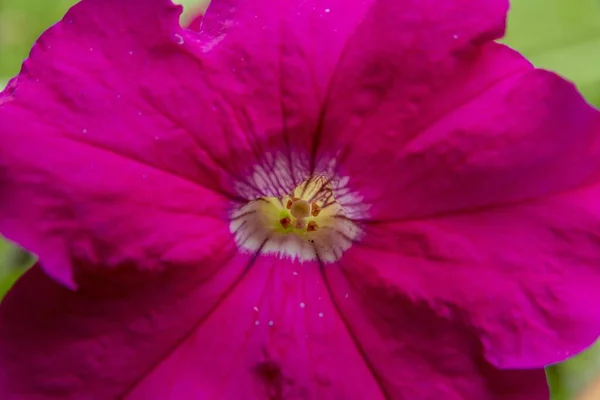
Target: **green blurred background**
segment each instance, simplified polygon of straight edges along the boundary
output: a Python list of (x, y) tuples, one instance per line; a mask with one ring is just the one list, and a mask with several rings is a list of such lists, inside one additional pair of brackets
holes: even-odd
[[(600, 106), (600, 0), (512, 0), (508, 32), (505, 42), (521, 51), (538, 66), (558, 72), (576, 83), (580, 89), (591, 103)], [(77, 1), (71, 0), (0, 0), (0, 88), (4, 87), (7, 81), (18, 72), (22, 61), (27, 55), (36, 38), (48, 27), (60, 19), (67, 9)], [(600, 344), (561, 365), (549, 367), (547, 371), (553, 399), (572, 399), (593, 380), (600, 376)], [(0, 239), (0, 298), (31, 263), (33, 257)], [(179, 0), (186, 8), (186, 14), (203, 8), (208, 0)]]

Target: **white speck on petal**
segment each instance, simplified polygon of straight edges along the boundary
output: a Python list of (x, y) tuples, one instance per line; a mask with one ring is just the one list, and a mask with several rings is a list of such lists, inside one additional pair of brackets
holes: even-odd
[(297, 271), (293, 271), (292, 273), (295, 277), (296, 275), (297, 277), (298, 273)]
[(129, 55), (133, 55), (134, 52), (131, 50), (129, 51)]
[(86, 128), (82, 129), (82, 133), (85, 134), (89, 133), (88, 132), (88, 130), (89, 129)]
[(324, 13), (329, 13), (331, 10), (328, 8), (324, 10), (326, 12)]
[(321, 311), (318, 315), (321, 319), (324, 315)]
[(269, 326), (273, 326), (274, 325), (274, 321), (270, 320), (268, 323)]
[(254, 306), (253, 309), (254, 311), (259, 312), (259, 308), (256, 306)]
[(202, 50), (203, 52), (207, 52), (211, 50), (216, 45), (221, 41), (222, 41), (225, 36), (226, 35), (222, 34), (209, 41), (210, 42), (205, 42), (202, 46)]
[(306, 304), (303, 302), (301, 302), (300, 305), (301, 308), (305, 308)]
[(184, 43), (184, 37), (179, 34), (174, 34), (174, 35), (177, 40), (177, 44), (181, 44), (180, 45)]
[(255, 320), (254, 324), (256, 325), (254, 326), (257, 326), (261, 323), (260, 322), (259, 320)]
[(456, 39), (454, 40), (458, 39), (459, 36), (456, 34), (454, 34), (453, 37), (453, 39)]
[(346, 299), (349, 297), (349, 293), (347, 291), (344, 296)]

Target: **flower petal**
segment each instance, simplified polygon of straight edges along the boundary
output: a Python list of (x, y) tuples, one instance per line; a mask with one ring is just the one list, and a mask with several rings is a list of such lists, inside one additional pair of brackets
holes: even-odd
[(76, 292), (60, 287), (36, 267), (19, 281), (0, 306), (0, 397), (7, 400), (109, 398), (137, 399), (228, 398), (264, 399), (269, 396), (285, 398), (380, 399), (384, 398), (342, 322), (337, 316), (317, 266), (293, 263), (269, 257), (239, 257), (217, 273), (198, 270), (170, 271), (141, 278), (139, 272), (129, 275), (122, 273), (88, 277)]
[(493, 365), (486, 359), (476, 331), (467, 323), (431, 307), (425, 300), (395, 285), (405, 272), (411, 277), (410, 269), (392, 263), (395, 254), (391, 249), (387, 255), (362, 246), (355, 246), (340, 262), (338, 267), (326, 268), (326, 281), (339, 313), (374, 375), (379, 377), (382, 389), (389, 399), (480, 399), (484, 400), (517, 399), (548, 399), (548, 389), (543, 368), (524, 370), (501, 369)]
[(249, 257), (238, 257), (225, 266), (207, 265), (203, 268), (141, 273), (133, 270), (86, 275), (76, 292), (63, 287), (47, 277), (39, 266), (35, 266), (18, 281), (0, 305), (0, 366), (0, 396), (4, 399), (49, 399), (118, 398), (153, 365), (158, 362), (201, 321), (210, 315), (240, 278), (249, 265)]
[[(397, 119), (399, 109), (410, 109), (415, 96), (426, 97), (456, 69), (458, 54), (466, 58), (478, 49), (478, 44), (502, 36), (508, 2), (504, 0), (485, 1), (465, 0), (448, 3), (413, 1), (357, 1), (350, 7), (342, 0), (325, 0), (305, 2), (290, 1), (272, 2), (263, 0), (250, 3), (238, 0), (215, 0), (211, 4), (204, 19), (201, 35), (205, 45), (214, 55), (204, 58), (221, 71), (234, 71), (233, 77), (222, 78), (220, 87), (241, 110), (251, 101), (262, 112), (255, 120), (268, 137), (267, 143), (277, 143), (286, 150), (289, 157), (309, 155), (313, 173), (317, 159), (334, 159), (354, 145), (355, 153), (362, 153), (362, 142), (353, 140), (357, 124), (366, 120), (367, 126), (383, 115)], [(366, 144), (367, 155), (362, 158), (356, 155), (350, 176), (373, 155), (371, 151), (381, 151), (382, 131), (375, 129), (361, 136), (363, 140), (373, 139), (373, 146)], [(389, 106), (379, 114), (378, 101), (390, 90), (388, 78), (398, 80), (398, 85), (391, 85), (395, 94), (386, 99)]]
[[(277, 117), (297, 117), (294, 113), (302, 111), (305, 115), (314, 112), (318, 113), (330, 80), (349, 38), (364, 19), (374, 0), (355, 0), (350, 7), (345, 0), (315, 0), (299, 2), (294, 0), (271, 1), (259, 0), (249, 3), (243, 0), (212, 0), (205, 16), (201, 32), (205, 45), (217, 51), (220, 63), (229, 63), (228, 68), (222, 71), (230, 71), (237, 66), (242, 68), (233, 73), (228, 79), (242, 80), (248, 86), (245, 90), (256, 95), (254, 99), (259, 105), (276, 99)], [(292, 118), (290, 128), (302, 121)], [(302, 100), (311, 100), (310, 104), (303, 104)], [(266, 99), (261, 98), (258, 94), (268, 95)], [(268, 88), (258, 86), (268, 83)]]
[(375, 297), (381, 292), (383, 298), (398, 297), (409, 299), (437, 318), (463, 327), (463, 335), (468, 335), (482, 347), (486, 361), (499, 368), (540, 368), (566, 359), (592, 344), (600, 334), (600, 311), (591, 305), (600, 303), (599, 280), (596, 267), (600, 261), (600, 210), (597, 199), (600, 195), (600, 184), (544, 199), (504, 207), (410, 222), (390, 222), (369, 226), (365, 241), (351, 249), (342, 261), (345, 273), (352, 282)]
[[(197, 101), (178, 102), (172, 91), (183, 91), (200, 77), (198, 65), (179, 45), (178, 32), (186, 32), (178, 24), (179, 9), (166, 0), (149, 0), (142, 6), (134, 0), (108, 1), (84, 1), (73, 8), (61, 22), (44, 34), (35, 46), (21, 73), (0, 96), (0, 209), (0, 232), (40, 256), (45, 270), (56, 279), (69, 286), (76, 286), (73, 266), (112, 268), (133, 263), (143, 269), (155, 269), (178, 263), (195, 264), (232, 239), (227, 225), (228, 207), (235, 198), (229, 186), (221, 184), (220, 178), (227, 173), (208, 156), (210, 149), (199, 144), (195, 137), (213, 129), (201, 116), (208, 98), (217, 94), (207, 89)], [(162, 101), (174, 101), (180, 112), (188, 116), (185, 128), (160, 105)]]
[[(218, 311), (212, 319), (202, 326), (158, 368), (131, 393), (131, 400), (140, 400), (152, 397), (179, 399), (195, 392), (202, 398), (251, 399), (278, 398), (341, 399), (380, 399), (384, 398), (342, 322), (337, 316), (317, 266), (313, 264), (299, 264), (261, 256), (239, 288)], [(163, 384), (167, 380), (171, 385)]]
[[(238, 0), (214, 0), (210, 5), (203, 19), (199, 39), (193, 51), (202, 60), (212, 85), (222, 95), (222, 102), (212, 104), (221, 115), (220, 124), (227, 127), (224, 134), (216, 134), (211, 141), (213, 158), (227, 161), (239, 174), (243, 181), (254, 172), (249, 166), (261, 165), (273, 158), (286, 161), (285, 169), (290, 169), (297, 184), (307, 178), (306, 167), (296, 175), (296, 164), (309, 164), (313, 171), (317, 162), (315, 158), (314, 139), (319, 129), (321, 111), (329, 82), (348, 37), (360, 22), (372, 1), (368, 0), (354, 2), (351, 8), (344, 0), (319, 0), (304, 2), (288, 0), (273, 2), (264, 0), (249, 2)], [(259, 187), (248, 192), (249, 197), (264, 195)], [(284, 193), (292, 190), (273, 181), (272, 185)], [(274, 176), (278, 175), (278, 167), (270, 167), (268, 172)]]
[[(547, 72), (536, 70), (517, 53), (501, 45), (489, 41), (503, 32), (503, 2), (475, 2), (466, 8), (468, 1), (451, 2), (443, 6), (434, 2), (421, 2), (411, 11), (392, 12), (392, 2), (381, 1), (375, 5), (348, 44), (334, 75), (319, 142), (319, 154), (324, 155), (337, 149), (341, 175), (349, 176), (352, 189), (360, 193), (371, 207), (371, 218), (410, 218), (520, 200), (574, 187), (585, 181), (600, 165), (596, 143), (597, 113), (587, 104), (570, 84)], [(461, 10), (464, 15), (452, 17)]]
[[(409, 220), (529, 200), (576, 188), (594, 181), (600, 170), (600, 114), (587, 103), (570, 83), (549, 72), (534, 70), (504, 79), (423, 130), (401, 146), (388, 148), (389, 154), (377, 153), (380, 160), (371, 162), (361, 158), (376, 154), (367, 150), (362, 154), (355, 153), (348, 158), (349, 166), (361, 177), (356, 190), (365, 194), (365, 201), (372, 204), (372, 217), (378, 220), (392, 219)], [(374, 142), (372, 132), (369, 141)]]

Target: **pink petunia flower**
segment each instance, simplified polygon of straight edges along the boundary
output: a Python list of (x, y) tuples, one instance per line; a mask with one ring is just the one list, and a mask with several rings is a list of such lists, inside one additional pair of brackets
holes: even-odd
[(4, 400), (99, 399), (155, 400), (206, 399), (426, 399), (548, 399), (543, 367), (571, 356), (593, 342), (600, 332), (600, 270), (600, 114), (583, 100), (572, 85), (552, 73), (535, 69), (516, 52), (493, 41), (503, 35), (508, 3), (504, 0), (309, 0), (214, 0), (197, 32), (178, 26), (179, 9), (166, 0), (83, 0), (38, 41), (20, 73), (0, 96), (0, 232), (39, 255), (40, 262), (15, 285), (0, 307), (0, 397)]

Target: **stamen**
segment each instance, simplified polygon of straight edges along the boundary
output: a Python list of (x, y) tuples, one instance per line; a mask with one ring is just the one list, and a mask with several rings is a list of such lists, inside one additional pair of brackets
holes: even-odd
[(307, 229), (307, 232), (313, 232), (317, 230), (318, 228), (318, 224), (314, 220), (309, 222), (306, 229)]
[(285, 229), (289, 228), (292, 224), (292, 222), (291, 218), (287, 217), (285, 217), (279, 220), (279, 221), (282, 227)]
[(318, 216), (321, 210), (321, 207), (315, 202), (314, 201), (311, 205), (311, 215), (314, 217)]
[(294, 197), (293, 196), (287, 201), (286, 206), (287, 209), (291, 209), (293, 204), (297, 201), (301, 199)]

